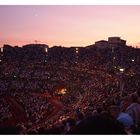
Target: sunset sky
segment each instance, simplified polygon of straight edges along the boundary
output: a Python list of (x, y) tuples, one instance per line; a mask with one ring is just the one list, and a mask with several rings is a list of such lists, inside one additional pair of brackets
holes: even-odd
[(44, 43), (49, 45), (50, 47), (54, 45), (60, 45), (68, 47), (73, 46), (84, 46), (92, 44), (96, 41), (104, 39), (106, 40), (110, 36), (119, 36), (123, 39), (127, 40), (127, 45), (133, 45), (140, 44), (140, 6), (90, 6), (49, 6), (51, 5), (45, 6), (46, 5), (40, 6), (4, 6), (0, 5), (0, 48), (5, 44), (17, 45), (21, 46), (30, 43), (34, 43), (37, 39), (39, 43)]

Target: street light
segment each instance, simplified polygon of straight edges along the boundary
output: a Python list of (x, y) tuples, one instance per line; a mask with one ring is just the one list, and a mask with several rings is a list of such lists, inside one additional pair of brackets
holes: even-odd
[(123, 94), (124, 86), (123, 78), (124, 68), (121, 68), (119, 69), (120, 73), (120, 94), (122, 95)]
[(1, 53), (3, 53), (3, 46), (1, 49)]
[(48, 48), (46, 46), (45, 51), (45, 64), (47, 62), (48, 52)]
[(79, 48), (77, 48), (75, 49), (76, 55), (76, 59), (75, 63), (77, 64), (78, 62), (78, 58)]
[(1, 64), (3, 57), (2, 59), (3, 55), (3, 48), (4, 47), (0, 48), (0, 62)]
[(47, 53), (48, 52), (48, 48), (45, 48), (45, 52)]

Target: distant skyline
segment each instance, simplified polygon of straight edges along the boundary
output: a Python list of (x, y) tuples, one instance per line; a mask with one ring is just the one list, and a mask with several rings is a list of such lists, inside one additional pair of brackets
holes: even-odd
[(16, 45), (21, 46), (26, 44), (35, 43), (35, 39), (40, 43), (47, 44), (51, 47), (55, 45), (61, 45), (66, 47), (75, 46), (85, 46), (89, 45), (94, 44), (95, 41), (102, 40), (106, 40), (112, 36), (118, 36), (123, 39), (127, 40), (127, 45), (131, 45), (133, 46), (140, 45), (140, 5), (132, 6), (116, 6), (118, 5), (110, 6), (98, 6), (92, 5), (86, 6), (88, 5), (82, 6), (71, 6), (67, 5), (63, 6), (58, 5), (58, 6), (51, 5), (25, 6), (17, 6), (19, 5), (13, 6), (6, 6), (0, 5), (0, 48), (5, 44), (9, 44), (14, 46)]

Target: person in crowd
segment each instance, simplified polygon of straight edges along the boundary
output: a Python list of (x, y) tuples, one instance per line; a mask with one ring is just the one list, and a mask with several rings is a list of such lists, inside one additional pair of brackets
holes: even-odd
[(118, 134), (126, 134), (126, 132), (124, 130), (123, 126), (121, 125), (116, 121), (110, 118), (100, 114), (100, 115), (95, 116), (91, 117), (89, 117), (86, 119), (85, 119), (79, 124), (70, 132), (68, 134), (88, 135), (92, 135), (97, 134), (95, 135), (104, 134), (104, 135), (111, 134), (109, 135)]
[(133, 119), (132, 118), (128, 113), (122, 112), (121, 111), (119, 106), (113, 105), (109, 107), (109, 110), (110, 114), (112, 117), (123, 125), (126, 132), (126, 133), (130, 134), (134, 133), (132, 131), (134, 130), (132, 129), (134, 125)]
[(136, 127), (140, 126), (140, 104), (138, 102), (138, 98), (137, 94), (133, 93), (135, 94), (132, 94), (130, 95), (131, 99), (130, 105), (127, 107), (125, 112), (129, 114), (133, 119), (134, 123)]

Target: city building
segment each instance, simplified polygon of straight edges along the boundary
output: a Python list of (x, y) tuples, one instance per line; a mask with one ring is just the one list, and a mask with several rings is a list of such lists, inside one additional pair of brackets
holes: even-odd
[(104, 40), (99, 40), (101, 41), (96, 41), (95, 43), (95, 47), (99, 48), (100, 49), (108, 48), (109, 44), (108, 46), (108, 41)]
[(123, 40), (119, 37), (109, 37), (108, 40), (109, 46), (112, 47), (117, 47), (126, 46), (126, 40)]

